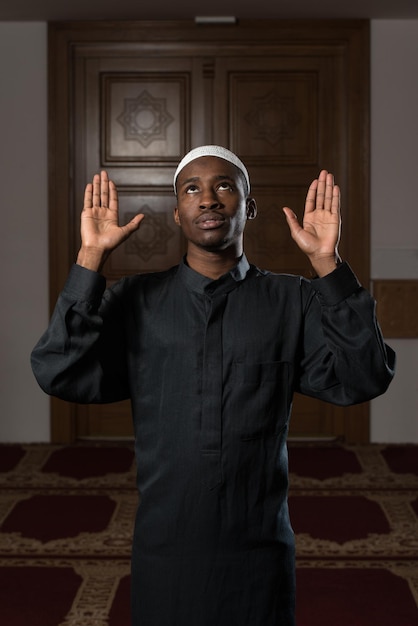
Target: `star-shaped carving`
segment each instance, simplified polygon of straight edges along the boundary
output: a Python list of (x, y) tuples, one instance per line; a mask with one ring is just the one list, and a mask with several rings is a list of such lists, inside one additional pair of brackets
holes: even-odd
[(295, 102), (293, 98), (280, 96), (274, 91), (261, 98), (254, 98), (254, 107), (245, 117), (248, 123), (256, 129), (258, 137), (266, 140), (273, 145), (277, 144), (281, 139), (293, 137), (299, 120), (299, 116), (295, 110)]
[[(146, 215), (146, 220), (141, 224), (141, 228), (129, 238), (126, 244), (126, 250), (127, 254), (134, 254), (138, 256), (145, 262), (149, 261), (155, 254), (163, 254), (167, 253), (167, 242), (176, 234), (167, 226), (167, 213), (155, 212), (147, 205), (143, 205), (138, 211)], [(137, 214), (135, 213), (127, 213), (126, 218), (128, 222)]]
[(162, 140), (166, 139), (166, 129), (172, 123), (174, 119), (167, 111), (167, 100), (164, 98), (154, 98), (146, 89), (136, 98), (128, 98), (124, 99), (124, 110), (117, 119), (120, 124), (124, 127), (125, 140), (136, 140), (146, 147), (156, 140)]

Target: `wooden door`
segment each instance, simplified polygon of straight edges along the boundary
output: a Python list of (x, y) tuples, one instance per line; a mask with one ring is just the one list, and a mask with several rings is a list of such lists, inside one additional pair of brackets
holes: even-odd
[[(301, 215), (307, 186), (323, 167), (333, 171), (343, 190), (344, 224), (341, 250), (364, 282), (368, 282), (368, 24), (364, 22), (273, 22), (269, 21), (219, 27), (170, 22), (115, 24), (59, 24), (50, 26), (52, 145), (51, 154), (57, 166), (51, 169), (51, 299), (54, 303), (79, 245), (79, 215), (85, 183), (100, 169), (106, 169), (119, 188), (122, 221), (140, 210), (148, 215), (143, 228), (111, 256), (104, 270), (109, 283), (128, 273), (161, 270), (176, 264), (186, 248), (180, 232), (171, 220), (174, 203), (171, 180), (177, 163), (186, 150), (203, 143), (221, 143), (239, 154), (248, 167), (259, 208), (258, 218), (248, 224), (245, 237), (246, 254), (254, 264), (276, 271), (309, 275), (308, 265), (291, 240), (281, 209), (286, 204)], [(54, 400), (52, 404), (53, 438), (132, 436), (129, 403), (93, 406), (70, 405)], [(351, 441), (366, 441), (368, 436), (367, 405), (344, 410), (306, 398), (296, 397), (291, 432), (295, 436), (343, 437)], [(59, 250), (55, 244), (59, 235), (66, 242)]]
[[(159, 44), (145, 51), (134, 46), (122, 55), (117, 50), (109, 55), (109, 46), (100, 44), (92, 50), (82, 50), (74, 73), (77, 102), (75, 114), (78, 123), (76, 153), (84, 158), (75, 163), (75, 188), (79, 194), (77, 206), (82, 206), (82, 191), (86, 181), (101, 169), (106, 169), (118, 188), (121, 221), (127, 223), (135, 213), (142, 212), (147, 216), (139, 231), (134, 234), (110, 256), (103, 269), (109, 285), (127, 274), (160, 271), (176, 265), (186, 250), (184, 238), (173, 218), (175, 199), (173, 191), (173, 171), (184, 153), (188, 151), (191, 143), (205, 143), (204, 126), (196, 112), (204, 110), (203, 68), (201, 60), (184, 53), (178, 55), (170, 46), (162, 52)], [(78, 406), (76, 410), (77, 436), (124, 437), (133, 435), (132, 421), (129, 401), (104, 405)], [(74, 212), (74, 234), (79, 237), (78, 229), (79, 215)], [(192, 112), (194, 110), (197, 123), (193, 125)]]

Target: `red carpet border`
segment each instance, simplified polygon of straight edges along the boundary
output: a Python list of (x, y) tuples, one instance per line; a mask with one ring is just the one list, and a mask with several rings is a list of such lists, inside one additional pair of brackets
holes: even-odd
[[(0, 445), (0, 623), (9, 626), (130, 626), (129, 605), (130, 548), (137, 497), (135, 489), (135, 467), (132, 444), (89, 444), (71, 446), (37, 445)], [(418, 446), (311, 444), (290, 443), (289, 448), (290, 482), (289, 506), (297, 543), (297, 626), (371, 626), (416, 626), (418, 622)]]

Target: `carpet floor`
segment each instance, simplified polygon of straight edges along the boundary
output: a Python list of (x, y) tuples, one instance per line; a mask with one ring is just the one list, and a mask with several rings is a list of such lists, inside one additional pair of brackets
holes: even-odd
[[(137, 497), (135, 490), (135, 467), (132, 444), (83, 444), (69, 446), (47, 445), (0, 445), (0, 623), (9, 626), (130, 626), (129, 603), (130, 548)], [(297, 626), (416, 626), (418, 622), (418, 446), (317, 444), (290, 443), (289, 450), (291, 485), (289, 501), (297, 548)]]

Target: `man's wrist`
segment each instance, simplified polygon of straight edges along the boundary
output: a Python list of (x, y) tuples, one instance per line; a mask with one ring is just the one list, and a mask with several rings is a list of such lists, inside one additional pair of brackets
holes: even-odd
[(315, 259), (310, 258), (311, 264), (317, 276), (321, 278), (331, 273), (340, 265), (341, 265), (342, 261), (338, 253), (337, 252), (334, 256), (330, 257), (315, 258)]
[(107, 254), (103, 251), (95, 249), (87, 249), (82, 247), (77, 255), (76, 264), (93, 271), (100, 272), (102, 268), (107, 257)]

